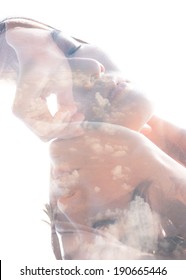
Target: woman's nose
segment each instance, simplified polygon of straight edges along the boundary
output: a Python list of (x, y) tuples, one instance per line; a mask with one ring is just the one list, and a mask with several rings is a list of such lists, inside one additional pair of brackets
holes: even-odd
[(104, 72), (105, 70), (104, 66), (96, 60), (87, 58), (71, 58), (68, 60), (72, 71), (73, 76), (73, 80), (75, 84), (76, 85), (83, 86), (87, 86), (91, 85), (92, 81), (99, 78)]

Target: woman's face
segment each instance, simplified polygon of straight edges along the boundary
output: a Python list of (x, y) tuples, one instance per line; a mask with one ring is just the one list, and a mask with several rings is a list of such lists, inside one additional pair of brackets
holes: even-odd
[(130, 82), (121, 77), (123, 75), (107, 54), (97, 47), (95, 46), (84, 43), (78, 44), (73, 38), (69, 39), (60, 32), (56, 34), (55, 39), (58, 45), (62, 50), (67, 49), (67, 44), (77, 44), (74, 52), (67, 57), (72, 71), (73, 83), (73, 92), (74, 98), (78, 105), (79, 110), (84, 113), (86, 121), (98, 121), (122, 125), (136, 130), (140, 130), (150, 117), (154, 108), (151, 103), (144, 95), (134, 88)]
[[(77, 105), (77, 110), (84, 114), (85, 120), (90, 121), (106, 122), (125, 126), (135, 130), (140, 130), (150, 117), (152, 113), (152, 105), (148, 99), (142, 94), (132, 87), (132, 84), (122, 78), (122, 74), (116, 66), (111, 60), (103, 51), (96, 47), (66, 36), (61, 32), (56, 31), (49, 27), (31, 26), (25, 28), (23, 25), (19, 27), (14, 23), (10, 22), (7, 26), (7, 41), (15, 50), (19, 60), (22, 79), (24, 79), (25, 73), (29, 70), (31, 79), (39, 84), (39, 77), (47, 76), (46, 85), (42, 85), (45, 90), (45, 96), (56, 93), (58, 104), (59, 106), (68, 105), (72, 103)], [(52, 84), (51, 79), (56, 81)], [(44, 91), (41, 87), (40, 92)], [(47, 85), (50, 81), (50, 86)], [(46, 94), (46, 87), (48, 91)]]

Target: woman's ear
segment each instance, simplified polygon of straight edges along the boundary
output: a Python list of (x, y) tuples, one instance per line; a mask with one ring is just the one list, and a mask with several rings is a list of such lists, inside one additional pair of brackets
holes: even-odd
[(6, 40), (9, 46), (11, 46), (14, 50), (15, 51), (18, 58), (20, 64), (21, 63), (22, 64), (23, 62), (28, 60), (28, 55), (30, 58), (30, 55), (29, 54), (32, 48), (32, 45), (33, 41), (28, 39), (27, 35), (26, 35), (24, 30), (25, 29), (17, 27), (19, 28), (9, 29), (6, 32)]
[(23, 36), (20, 36), (22, 32), (22, 28), (16, 27), (18, 28), (11, 29), (7, 29), (6, 33), (6, 37), (7, 43), (13, 47), (14, 48), (19, 47), (23, 40), (23, 38), (20, 38)]
[(47, 45), (49, 44), (50, 38), (49, 31), (31, 28), (16, 27), (16, 28), (11, 29), (7, 29), (6, 34), (6, 39), (8, 44), (14, 49), (21, 64), (25, 64), (31, 61), (32, 61), (33, 57), (37, 57), (37, 59), (42, 58), (45, 54), (46, 56)]

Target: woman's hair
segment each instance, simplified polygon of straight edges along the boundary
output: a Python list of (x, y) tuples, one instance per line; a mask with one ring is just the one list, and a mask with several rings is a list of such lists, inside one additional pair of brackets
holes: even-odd
[(6, 38), (6, 24), (3, 20), (1, 23), (0, 21), (0, 79), (9, 79), (14, 80), (17, 78), (18, 66), (18, 61), (16, 53), (14, 49), (7, 43)]

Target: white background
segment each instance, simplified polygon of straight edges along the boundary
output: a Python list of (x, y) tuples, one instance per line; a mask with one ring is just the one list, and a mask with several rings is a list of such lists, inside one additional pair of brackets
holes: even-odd
[[(146, 0), (112, 0), (108, 1), (98, 0), (53, 0), (49, 1), (43, 0), (22, 1), (7, 0), (1, 3), (0, 19), (11, 16), (20, 16), (29, 17), (51, 25), (69, 34), (99, 45), (109, 52), (123, 70), (124, 75), (139, 85), (155, 102), (157, 113), (181, 126), (186, 127), (185, 117), (186, 73), (186, 14), (185, 1)], [(1, 129), (0, 148), (0, 258), (40, 259), (48, 260), (53, 258), (51, 253), (48, 226), (40, 220), (45, 217), (42, 212), (43, 204), (48, 200), (49, 168), (48, 145), (42, 143), (17, 119), (11, 115), (11, 105), (15, 89), (0, 86), (0, 125)]]

